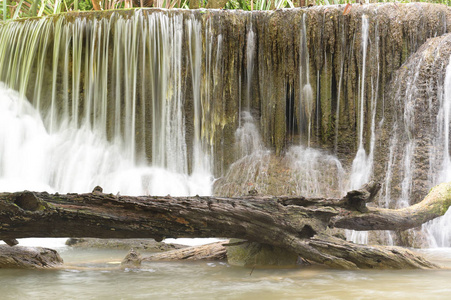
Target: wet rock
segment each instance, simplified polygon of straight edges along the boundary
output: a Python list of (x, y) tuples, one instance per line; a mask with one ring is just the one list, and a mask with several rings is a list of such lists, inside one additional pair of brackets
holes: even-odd
[(175, 244), (168, 244), (156, 241), (152, 239), (109, 239), (87, 238), (71, 238), (66, 241), (66, 245), (73, 247), (82, 248), (89, 248), (112, 249), (118, 249), (127, 250), (132, 249), (145, 251), (152, 252), (161, 252), (184, 248), (187, 246)]
[(133, 249), (132, 248), (123, 260), (122, 259), (121, 266), (123, 268), (138, 268), (141, 266), (142, 258), (140, 254)]
[(228, 263), (235, 266), (254, 267), (292, 267), (297, 265), (299, 258), (297, 254), (284, 249), (268, 245), (253, 242), (249, 242), (236, 239), (230, 239), (230, 245), (226, 245)]
[(58, 252), (52, 249), (47, 248), (35, 247), (29, 247), (17, 246), (11, 247), (7, 245), (0, 245), (0, 269), (4, 268), (23, 269), (35, 269), (52, 268), (60, 266), (64, 263)]

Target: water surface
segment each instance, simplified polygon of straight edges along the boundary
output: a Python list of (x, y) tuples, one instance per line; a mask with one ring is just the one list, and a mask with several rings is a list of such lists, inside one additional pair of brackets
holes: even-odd
[[(63, 247), (59, 249), (66, 266), (57, 270), (0, 270), (0, 293), (2, 299), (224, 299), (396, 299), (448, 299), (451, 292), (451, 269), (429, 270), (409, 270), (389, 271), (371, 270), (351, 271), (333, 270), (311, 266), (295, 269), (250, 269), (231, 266), (223, 262), (153, 262), (144, 264), (141, 269), (121, 269), (119, 263), (126, 254), (124, 250), (92, 250)], [(451, 268), (451, 248), (422, 250), (428, 258)]]

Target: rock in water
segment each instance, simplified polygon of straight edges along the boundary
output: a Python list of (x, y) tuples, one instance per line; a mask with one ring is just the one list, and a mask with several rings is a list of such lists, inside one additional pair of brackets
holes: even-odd
[(11, 247), (7, 245), (0, 245), (0, 269), (4, 268), (25, 269), (33, 269), (52, 268), (63, 265), (63, 260), (60, 256), (57, 251), (52, 249), (39, 247), (29, 247), (17, 246)]
[(285, 249), (263, 244), (235, 239), (230, 239), (230, 246), (226, 246), (228, 263), (235, 266), (254, 267), (292, 267), (297, 265), (298, 259), (298, 255)]
[(142, 259), (141, 254), (133, 250), (132, 248), (123, 260), (122, 259), (121, 266), (123, 268), (139, 268), (141, 265)]

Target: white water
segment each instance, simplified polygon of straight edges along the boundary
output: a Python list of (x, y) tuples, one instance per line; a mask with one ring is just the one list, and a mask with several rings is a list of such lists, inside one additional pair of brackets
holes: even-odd
[(51, 134), (46, 129), (39, 115), (26, 99), (22, 99), (17, 92), (7, 88), (1, 83), (0, 88), (0, 189), (4, 191), (33, 190), (55, 192), (89, 192), (97, 185), (102, 186), (107, 193), (118, 193), (130, 195), (196, 195), (210, 195), (210, 176), (204, 177), (195, 173), (190, 176), (147, 165), (140, 165), (131, 161), (121, 153), (120, 147), (103, 139), (90, 130), (84, 127), (76, 130), (63, 126)]
[[(359, 143), (358, 150), (352, 164), (348, 190), (353, 190), (358, 189), (368, 182), (372, 173), (373, 165), (373, 152), (375, 136), (374, 132), (375, 114), (375, 104), (373, 105), (376, 99), (372, 97), (371, 114), (372, 129), (370, 150), (370, 154), (368, 156), (364, 146), (364, 134), (365, 116), (364, 109), (366, 105), (366, 96), (365, 92), (366, 78), (365, 76), (366, 72), (367, 55), (369, 32), (369, 21), (367, 15), (362, 15), (362, 61), (361, 76), (359, 76), (360, 89), (358, 125)], [(368, 232), (346, 230), (346, 238), (356, 243), (364, 244), (368, 244)]]
[(300, 36), (300, 65), (299, 69), (300, 87), (300, 93), (299, 97), (300, 101), (300, 120), (299, 124), (301, 131), (306, 131), (307, 137), (307, 146), (310, 147), (311, 132), (312, 120), (312, 116), (314, 108), (314, 100), (313, 91), (310, 80), (310, 70), (309, 55), (307, 43), (307, 32), (306, 21), (307, 15), (303, 13), (302, 20), (302, 24)]
[(245, 110), (250, 112), (252, 97), (252, 85), (254, 69), (254, 62), (256, 43), (256, 39), (255, 34), (252, 28), (252, 22), (247, 35), (246, 50), (246, 73), (247, 80), (246, 95), (246, 105), (244, 109)]
[[(372, 172), (372, 155), (367, 155), (366, 151), (364, 148), (364, 132), (365, 116), (364, 109), (366, 105), (366, 96), (365, 92), (366, 78), (365, 76), (366, 72), (366, 61), (368, 45), (368, 36), (369, 24), (367, 15), (362, 15), (362, 73), (359, 79), (360, 84), (359, 111), (358, 123), (359, 143), (358, 150), (352, 164), (352, 169), (350, 177), (349, 189), (352, 190), (360, 188), (363, 184), (367, 183)], [(374, 139), (374, 134), (372, 138)]]
[[(440, 140), (442, 155), (441, 167), (435, 178), (433, 180), (434, 184), (451, 181), (451, 161), (449, 145), (449, 138), (451, 122), (450, 123), (451, 111), (451, 56), (446, 70), (442, 96), (439, 100), (440, 102), (440, 108), (437, 117), (438, 140)], [(451, 247), (451, 210), (449, 209), (444, 216), (443, 216), (423, 225), (423, 228), (428, 234), (431, 246), (446, 247)]]

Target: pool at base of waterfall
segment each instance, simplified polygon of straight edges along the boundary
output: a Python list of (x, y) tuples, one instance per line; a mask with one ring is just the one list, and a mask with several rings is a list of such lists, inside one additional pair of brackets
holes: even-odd
[(445, 266), (445, 268), (437, 270), (401, 270), (391, 271), (370, 270), (350, 271), (326, 269), (316, 266), (303, 267), (298, 269), (251, 269), (231, 266), (224, 262), (151, 262), (143, 264), (139, 269), (122, 269), (119, 264), (128, 251), (120, 250), (99, 250), (62, 247), (57, 248), (66, 263), (61, 269), (49, 270), (20, 270), (4, 269), (0, 270), (0, 294), (2, 299), (260, 299), (394, 299), (422, 299), (427, 295), (427, 299), (448, 298), (451, 291), (449, 284), (451, 277), (451, 248), (443, 248), (420, 250), (425, 256)]

